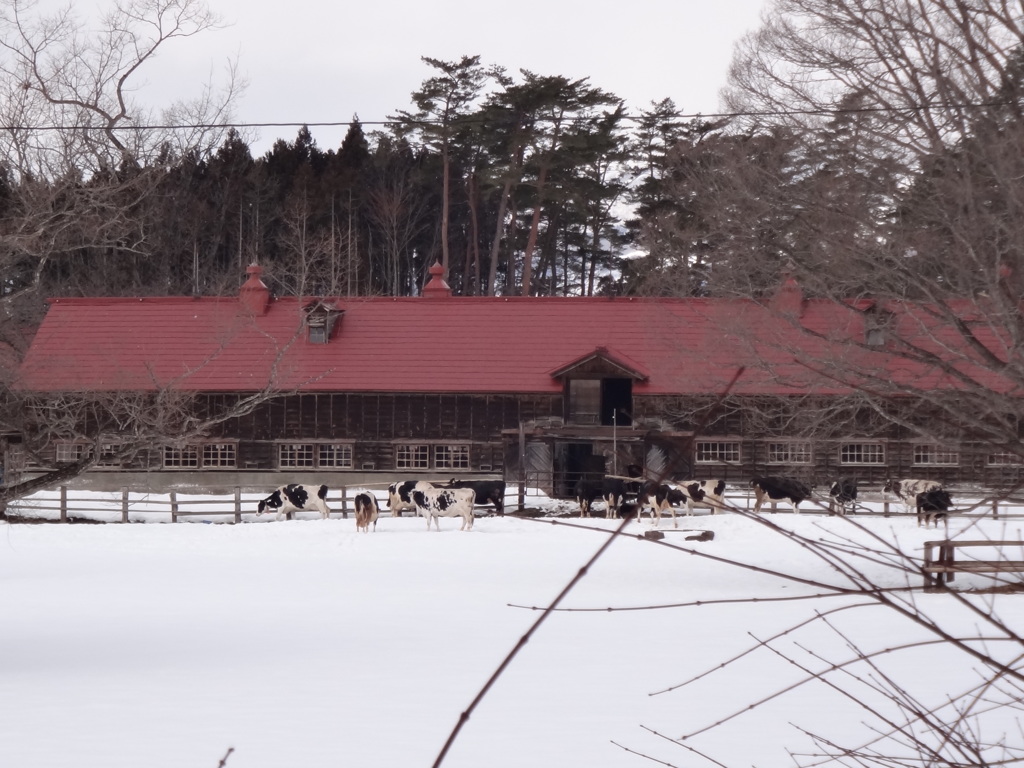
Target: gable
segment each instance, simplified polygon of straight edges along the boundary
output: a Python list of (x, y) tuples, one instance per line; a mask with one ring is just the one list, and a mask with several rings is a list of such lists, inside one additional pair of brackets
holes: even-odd
[(611, 352), (605, 347), (597, 347), (593, 351), (573, 360), (567, 364), (551, 371), (550, 375), (557, 379), (582, 378), (630, 378), (642, 382), (648, 378), (648, 374), (640, 369), (637, 364), (627, 360), (621, 355)]

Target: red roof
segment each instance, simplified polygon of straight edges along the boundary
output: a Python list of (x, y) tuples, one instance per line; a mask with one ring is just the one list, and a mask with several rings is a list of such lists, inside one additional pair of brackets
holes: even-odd
[[(41, 392), (143, 390), (171, 387), (194, 391), (254, 391), (269, 387), (281, 390), (516, 393), (562, 391), (558, 373), (597, 353), (635, 373), (634, 394), (719, 394), (741, 369), (733, 394), (784, 394), (846, 391), (822, 366), (832, 356), (830, 339), (863, 338), (863, 312), (829, 302), (806, 301), (800, 323), (821, 335), (817, 341), (794, 327), (791, 313), (783, 316), (752, 300), (726, 299), (461, 297), (415, 298), (329, 298), (342, 313), (327, 344), (310, 343), (303, 324), (309, 297), (273, 299), (264, 308), (244, 293), (240, 298), (91, 298), (54, 300), (21, 368), (18, 389)], [(884, 370), (887, 376), (919, 385), (950, 386), (952, 381), (936, 365), (912, 363), (861, 350), (864, 371)]]

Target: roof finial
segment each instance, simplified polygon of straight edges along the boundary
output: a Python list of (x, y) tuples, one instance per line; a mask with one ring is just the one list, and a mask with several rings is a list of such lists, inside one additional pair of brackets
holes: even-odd
[(423, 298), (446, 298), (452, 296), (452, 290), (443, 277), (444, 269), (439, 262), (436, 261), (428, 270), (430, 277), (424, 286), (422, 292)]
[(265, 314), (270, 300), (270, 293), (268, 287), (261, 281), (262, 268), (255, 263), (251, 263), (246, 270), (249, 279), (240, 287), (240, 303), (254, 315), (261, 316)]

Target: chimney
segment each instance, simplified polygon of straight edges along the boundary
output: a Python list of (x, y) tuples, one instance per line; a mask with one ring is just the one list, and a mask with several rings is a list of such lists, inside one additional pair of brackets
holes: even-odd
[(422, 297), (427, 298), (447, 298), (452, 296), (452, 291), (450, 287), (443, 278), (444, 268), (436, 261), (428, 270), (430, 277), (422, 290)]
[(252, 314), (256, 316), (261, 316), (265, 314), (270, 301), (270, 291), (260, 278), (263, 269), (254, 263), (245, 269), (249, 279), (241, 286), (239, 296), (241, 304)]

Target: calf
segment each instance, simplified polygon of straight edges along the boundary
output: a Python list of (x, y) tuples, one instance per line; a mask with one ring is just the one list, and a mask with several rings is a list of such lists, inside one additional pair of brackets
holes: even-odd
[(493, 503), (497, 514), (504, 515), (504, 504), (506, 489), (506, 481), (500, 480), (460, 481), (453, 478), (442, 487), (449, 488), (472, 488), (476, 495), (476, 503), (481, 504)]
[(460, 530), (472, 530), (473, 522), (473, 508), (475, 504), (475, 492), (470, 488), (436, 488), (426, 483), (420, 483), (415, 486), (411, 495), (418, 512), (427, 519), (427, 528), (429, 532), (432, 519), (439, 532), (439, 516), (449, 517), (460, 516), (464, 519)]
[(806, 499), (811, 496), (811, 489), (804, 483), (794, 478), (779, 476), (765, 476), (752, 479), (751, 484), (755, 493), (755, 504), (753, 509), (755, 513), (759, 512), (766, 499), (775, 500), (787, 498), (792, 502), (794, 512), (799, 513), (799, 504)]
[(946, 521), (948, 511), (952, 504), (951, 496), (947, 491), (941, 488), (934, 488), (917, 494), (915, 501), (918, 526), (920, 527), (923, 521), (926, 528), (930, 525), (938, 526), (939, 520)]
[(256, 514), (260, 515), (271, 510), (277, 510), (275, 520), (280, 520), (282, 516), (294, 511), (319, 510), (323, 519), (329, 518), (330, 511), (325, 501), (328, 491), (327, 485), (317, 487), (298, 484), (289, 484), (278, 488), (266, 498), (259, 502)]
[(393, 517), (400, 517), (403, 510), (407, 509), (416, 510), (416, 506), (412, 499), (411, 495), (413, 490), (419, 482), (424, 482), (426, 481), (408, 480), (392, 483), (388, 488), (388, 497), (386, 505), (390, 510)]
[(356, 527), (357, 532), (369, 532), (370, 524), (372, 523), (374, 532), (379, 514), (379, 507), (374, 494), (363, 492), (356, 495), (354, 500)]
[(883, 486), (883, 493), (893, 493), (903, 502), (908, 513), (916, 507), (916, 500), (919, 494), (942, 488), (941, 482), (931, 480), (913, 479), (887, 479)]
[(626, 482), (619, 478), (605, 477), (598, 481), (580, 480), (577, 484), (575, 490), (576, 499), (580, 506), (581, 516), (589, 517), (593, 501), (600, 497), (606, 504), (606, 518), (613, 518), (617, 516), (617, 510), (624, 500), (626, 493)]
[(843, 478), (833, 483), (830, 489), (829, 494), (834, 500), (838, 507), (839, 513), (845, 515), (848, 509), (854, 508), (858, 493), (857, 482), (856, 478)]

